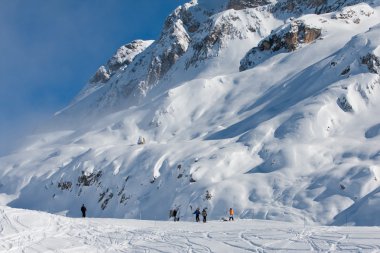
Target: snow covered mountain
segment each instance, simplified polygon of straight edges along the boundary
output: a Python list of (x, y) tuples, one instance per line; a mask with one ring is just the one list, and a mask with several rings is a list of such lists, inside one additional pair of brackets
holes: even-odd
[(80, 205), (85, 202), (90, 216), (156, 219), (167, 219), (169, 209), (178, 208), (183, 219), (190, 219), (195, 207), (207, 207), (211, 218), (221, 218), (229, 207), (234, 207), (239, 217), (302, 222), (305, 218), (310, 223), (343, 225), (348, 222), (355, 225), (380, 225), (379, 206), (380, 121), (377, 116), (380, 110), (380, 1), (281, 0), (197, 0), (179, 7), (167, 18), (160, 36), (155, 42), (137, 40), (122, 46), (110, 60), (99, 69), (69, 106), (56, 114), (50, 129), (31, 137), (27, 145), (14, 154), (0, 158), (0, 201), (10, 206), (65, 213), (69, 216), (79, 216)]

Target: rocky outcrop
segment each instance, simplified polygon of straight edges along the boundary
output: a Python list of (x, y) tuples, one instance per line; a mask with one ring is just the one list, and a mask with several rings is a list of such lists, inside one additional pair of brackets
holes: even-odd
[(121, 46), (117, 51), (107, 63), (105, 66), (101, 66), (90, 80), (90, 83), (103, 83), (107, 82), (114, 73), (121, 69), (125, 68), (132, 62), (135, 57), (146, 49), (154, 41), (135, 40), (128, 44)]
[(267, 38), (261, 41), (258, 46), (251, 49), (241, 61), (240, 70), (241, 71), (251, 68), (264, 60), (266, 52), (273, 53), (282, 50), (288, 52), (293, 51), (300, 47), (301, 44), (308, 44), (318, 39), (321, 35), (321, 28), (312, 27), (306, 24), (301, 20), (296, 20), (286, 25), (273, 33)]
[(77, 186), (90, 186), (98, 182), (103, 174), (102, 171), (93, 172), (89, 173), (84, 173), (86, 172), (82, 171), (82, 175), (78, 177), (77, 184)]
[(107, 63), (106, 67), (111, 74), (124, 67), (128, 66), (138, 54), (145, 50), (153, 41), (152, 41), (135, 40), (130, 43), (123, 46), (118, 49), (117, 51)]
[(308, 44), (319, 38), (321, 35), (321, 28), (312, 27), (306, 24), (301, 20), (296, 20), (288, 25), (284, 28), (279, 31), (279, 32), (272, 35), (267, 39), (265, 39), (260, 43), (259, 48), (261, 50), (271, 50), (274, 52), (283, 49), (287, 51), (293, 51), (297, 49), (300, 44)]
[(194, 43), (193, 46), (194, 53), (190, 60), (188, 61), (186, 66), (187, 68), (193, 65), (195, 65), (199, 62), (211, 57), (217, 56), (219, 51), (224, 45), (224, 38), (228, 36), (239, 36), (240, 31), (233, 26), (231, 22), (220, 22), (215, 25), (214, 23), (210, 21), (208, 27), (204, 30), (209, 30), (209, 32), (202, 38), (197, 42)]
[[(74, 103), (90, 95), (99, 88), (103, 88), (100, 97), (93, 106), (97, 108), (109, 108), (123, 101), (127, 97), (137, 97), (143, 95), (161, 79), (187, 50), (191, 40), (189, 33), (196, 31), (200, 25), (189, 10), (194, 5), (188, 4), (177, 8), (166, 20), (162, 31), (160, 37), (157, 41), (147, 41), (137, 40), (118, 49), (114, 56), (109, 60), (105, 66), (101, 66), (95, 75), (91, 78), (89, 83), (85, 89), (84, 88), (74, 101)], [(121, 74), (115, 75), (117, 73)]]
[(361, 7), (359, 8), (352, 8), (348, 7), (342, 8), (342, 10), (341, 11), (337, 11), (332, 17), (334, 19), (346, 20), (346, 23), (350, 23), (359, 24), (362, 20), (371, 16), (374, 14), (374, 10), (368, 5), (367, 4), (363, 4), (359, 6)]
[(73, 182), (67, 181), (61, 181), (59, 182), (58, 183), (58, 188), (62, 190), (71, 190), (73, 184), (71, 183)]
[(350, 112), (350, 113), (354, 112), (353, 108), (349, 101), (348, 100), (347, 96), (345, 95), (343, 95), (337, 99), (337, 103), (340, 108), (345, 112)]
[(223, 48), (227, 48), (229, 43), (234, 40), (243, 40), (255, 34), (268, 33), (265, 31), (261, 31), (261, 19), (256, 14), (255, 10), (247, 10), (238, 12), (232, 10), (228, 10), (221, 15), (211, 19), (211, 18), (202, 26), (197, 36), (193, 39), (192, 44), (191, 58), (190, 56), (186, 63), (186, 68), (193, 66), (197, 66), (201, 62), (214, 57), (217, 57)]
[(97, 83), (103, 83), (107, 82), (110, 78), (110, 74), (109, 73), (105, 67), (106, 66), (101, 66), (96, 72), (94, 76), (90, 79), (90, 83), (94, 84)]
[[(193, 12), (201, 12), (198, 8), (188, 4), (177, 8), (166, 20), (164, 24), (163, 30), (157, 43), (155, 44), (156, 48), (150, 60), (146, 78), (144, 78), (143, 83), (146, 88), (158, 82), (187, 50), (191, 42), (191, 34), (197, 32), (201, 24), (202, 18), (194, 18)], [(202, 13), (197, 13), (201, 16), (205, 14)]]
[(368, 53), (367, 55), (361, 58), (361, 63), (367, 66), (370, 72), (372, 73), (379, 74), (380, 76), (380, 57), (377, 56), (372, 53)]
[[(179, 20), (181, 20), (183, 26), (187, 33), (192, 33), (196, 32), (199, 28), (201, 24), (202, 20), (206, 18), (206, 16), (198, 6), (185, 5), (179, 7), (172, 12), (165, 21), (163, 29), (164, 33), (160, 36), (164, 35), (165, 31), (168, 31), (172, 29), (174, 24)], [(196, 13), (202, 17), (194, 18), (194, 13)]]
[[(141, 97), (146, 95), (149, 90), (160, 82), (178, 61), (186, 54), (184, 61), (186, 69), (198, 66), (201, 62), (218, 56), (223, 49), (228, 47), (230, 41), (246, 39), (258, 35), (262, 37), (268, 35), (267, 27), (261, 23), (263, 15), (280, 15), (284, 12), (292, 12), (288, 15), (295, 16), (297, 12), (314, 12), (318, 13), (339, 8), (358, 1), (354, 0), (313, 0), (309, 1), (293, 0), (209, 0), (191, 1), (179, 7), (166, 19), (159, 39), (146, 45), (143, 41), (135, 41), (120, 48), (108, 62), (98, 70), (84, 91), (78, 96), (77, 101), (98, 90), (94, 96), (99, 96), (93, 106), (103, 108), (112, 107), (119, 103), (128, 104), (125, 99), (129, 97), (132, 105), (138, 102)], [(321, 30), (299, 24), (289, 25), (289, 34), (275, 34), (260, 44), (260, 51), (275, 52), (281, 49), (289, 51), (295, 50), (301, 43), (310, 43), (320, 36)], [(257, 60), (250, 56), (258, 50), (254, 49), (248, 55), (243, 62), (241, 70), (248, 68)], [(114, 75), (119, 71), (120, 75)]]
[(159, 39), (154, 43), (149, 51), (141, 57), (132, 62), (128, 72), (123, 74), (125, 79), (117, 80), (118, 85), (118, 89), (122, 90), (122, 94), (125, 96), (132, 94), (144, 94), (161, 79), (187, 50), (191, 41), (190, 30), (195, 32), (199, 24), (196, 23), (188, 9), (190, 7), (181, 6), (176, 9), (166, 20)]
[(274, 6), (273, 11), (281, 13), (286, 12), (290, 12), (297, 15), (309, 13), (313, 13), (318, 14), (326, 13), (338, 10), (345, 6), (356, 4), (363, 1), (357, 0), (338, 0), (334, 1), (328, 0), (311, 0), (307, 1), (301, 0), (284, 0), (280, 1)]
[(177, 61), (187, 50), (190, 42), (190, 37), (187, 32), (184, 26), (183, 27), (183, 22), (179, 19), (180, 20), (175, 20), (166, 28), (161, 36), (160, 40), (158, 41), (159, 47), (157, 51), (157, 54), (153, 55), (152, 59), (150, 63), (147, 77), (144, 81), (149, 85), (154, 84), (162, 78)]
[(249, 8), (254, 8), (256, 7), (265, 5), (270, 4), (270, 1), (266, 0), (230, 0), (227, 6), (227, 9), (232, 9), (239, 10)]

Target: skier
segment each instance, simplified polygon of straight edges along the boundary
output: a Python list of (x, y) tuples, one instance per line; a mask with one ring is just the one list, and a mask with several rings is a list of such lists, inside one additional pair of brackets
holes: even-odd
[[(174, 209), (172, 212), (172, 216), (174, 217), (174, 221), (177, 221), (177, 209)], [(179, 219), (178, 218), (178, 220), (179, 220)]]
[(196, 216), (195, 219), (196, 217), (196, 222), (199, 222), (200, 221), (200, 217), (199, 219), (200, 211), (198, 207), (193, 214), (197, 215)]
[(234, 221), (234, 216), (233, 218), (234, 214), (234, 211), (231, 207), (229, 210), (229, 216), (230, 214), (229, 221), (233, 220), (231, 221)]
[(86, 218), (86, 210), (87, 210), (85, 206), (84, 205), (83, 203), (81, 209), (83, 219), (85, 216)]
[(203, 220), (204, 224), (206, 222), (207, 212), (205, 207), (202, 211)]

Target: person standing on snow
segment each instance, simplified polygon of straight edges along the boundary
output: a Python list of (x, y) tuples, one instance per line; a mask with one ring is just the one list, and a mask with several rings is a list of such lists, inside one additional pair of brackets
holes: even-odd
[(177, 220), (177, 216), (178, 212), (177, 209), (174, 209), (172, 213), (173, 218), (174, 216), (174, 221), (177, 221), (179, 220), (179, 217), (178, 220)]
[(200, 220), (199, 215), (200, 217), (200, 211), (198, 207), (193, 214), (197, 215), (196, 216), (195, 219), (196, 217), (196, 222), (199, 222)]
[(86, 218), (86, 210), (87, 210), (85, 206), (84, 205), (83, 203), (81, 209), (83, 219), (85, 216)]
[(232, 221), (230, 220), (234, 221), (234, 216), (233, 218), (234, 214), (234, 210), (231, 208), (229, 209), (229, 213), (230, 217), (229, 215), (229, 221)]
[(206, 222), (207, 212), (205, 208), (202, 210), (203, 222), (205, 223)]

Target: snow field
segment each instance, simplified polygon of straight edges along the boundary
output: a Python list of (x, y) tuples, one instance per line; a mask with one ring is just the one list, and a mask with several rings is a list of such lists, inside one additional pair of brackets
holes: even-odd
[(118, 219), (69, 218), (40, 212), (0, 207), (0, 252), (14, 253), (19, 252), (79, 252), (171, 252), (175, 253), (184, 252), (305, 252), (380, 252), (380, 229), (376, 227), (328, 227), (282, 222), (254, 220), (239, 220), (232, 222), (226, 222), (213, 220), (206, 223), (162, 221), (132, 220)]

